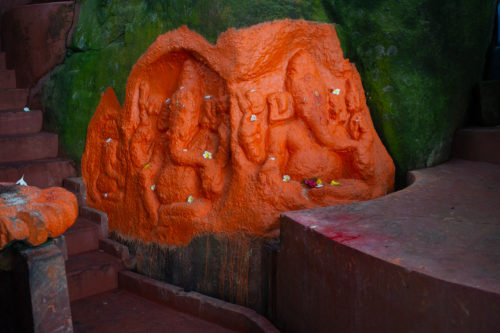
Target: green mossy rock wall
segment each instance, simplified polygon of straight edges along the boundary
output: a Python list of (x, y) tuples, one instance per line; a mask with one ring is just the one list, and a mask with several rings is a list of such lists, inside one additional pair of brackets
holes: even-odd
[(126, 80), (133, 65), (159, 35), (185, 25), (201, 34), (211, 42), (215, 43), (219, 34), (231, 27), (251, 26), (260, 22), (289, 18), (327, 22), (328, 18), (320, 0), (286, 0), (282, 1), (266, 0), (82, 0), (76, 2), (81, 4), (78, 24), (73, 35), (64, 64), (56, 68), (51, 74), (43, 89), (42, 102), (46, 112), (45, 120), (47, 128), (60, 134), (61, 147), (65, 153), (79, 163), (84, 150), (87, 126), (99, 102), (101, 93), (108, 87), (113, 88), (122, 104), (125, 93)]
[(332, 21), (337, 23), (337, 29), (345, 55), (355, 63), (360, 72), (375, 126), (395, 162), (399, 178), (403, 178), (408, 170), (435, 165), (449, 158), (454, 131), (462, 125), (472, 101), (474, 87), (482, 78), (486, 55), (493, 31), (495, 0), (328, 0), (324, 2)]
[(453, 132), (463, 121), (471, 96), (473, 85), (480, 80), (493, 23), (493, 8), (496, 0), (242, 0), (82, 0), (79, 20), (64, 63), (53, 71), (44, 87), (42, 101), (46, 111), (46, 127), (59, 132), (63, 151), (79, 162), (84, 149), (87, 125), (106, 87), (112, 86), (123, 104), (126, 81), (132, 66), (157, 36), (185, 24), (214, 43), (220, 33), (231, 27), (243, 27), (266, 21), (287, 18), (336, 23), (339, 36), (346, 56), (355, 62), (361, 74), (375, 126), (394, 160), (400, 177), (408, 170), (432, 165), (448, 159)]

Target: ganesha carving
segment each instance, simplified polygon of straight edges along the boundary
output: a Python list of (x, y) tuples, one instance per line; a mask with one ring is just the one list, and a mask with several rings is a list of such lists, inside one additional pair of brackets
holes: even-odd
[(286, 20), (267, 23), (240, 30), (231, 29), (221, 35), (216, 45), (211, 45), (199, 35), (183, 27), (159, 37), (133, 67), (127, 84), (125, 102), (122, 108), (111, 88), (106, 91), (89, 125), (86, 148), (82, 162), (82, 172), (88, 187), (88, 203), (108, 213), (111, 228), (124, 236), (171, 245), (187, 244), (194, 236), (204, 233), (224, 233), (241, 232), (262, 236), (277, 231), (279, 212), (347, 203), (376, 198), (393, 190), (394, 164), (373, 128), (360, 77), (354, 65), (344, 58), (333, 25)]

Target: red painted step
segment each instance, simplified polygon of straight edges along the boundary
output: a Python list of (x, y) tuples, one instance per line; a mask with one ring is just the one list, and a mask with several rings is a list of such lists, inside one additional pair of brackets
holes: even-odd
[(74, 255), (86, 252), (97, 250), (99, 246), (99, 229), (97, 224), (87, 220), (83, 218), (78, 218), (76, 222), (64, 233), (67, 249), (68, 255)]
[(11, 110), (22, 109), (26, 106), (27, 102), (28, 93), (29, 93), (28, 89), (0, 89), (0, 110)]
[(70, 256), (66, 264), (66, 270), (70, 300), (73, 301), (118, 288), (118, 272), (124, 269), (121, 260), (110, 255), (98, 250), (98, 251), (87, 252)]
[(453, 156), (460, 159), (475, 161), (479, 161), (497, 164), (500, 164), (500, 127), (479, 127), (475, 128), (469, 128), (461, 129), (456, 132), (453, 144)]
[(55, 186), (61, 186), (64, 179), (69, 177), (73, 177), (76, 175), (76, 171), (71, 160), (60, 158), (55, 158), (53, 159), (46, 159), (31, 161), (8, 163), (0, 163), (0, 182), (15, 182), (23, 176), (28, 185), (36, 186), (41, 188), (45, 188)]
[(224, 327), (232, 329), (238, 332), (273, 333), (279, 333), (279, 331), (265, 318), (257, 314), (254, 310), (235, 304), (230, 303), (195, 292), (187, 292), (177, 286), (172, 285), (129, 271), (121, 271), (118, 275), (120, 289), (128, 291), (154, 302), (196, 317), (205, 320), (216, 323)]
[(0, 163), (11, 162), (25, 161), (57, 157), (58, 149), (58, 135), (56, 134), (44, 132), (39, 132), (41, 133), (18, 136), (8, 136), (0, 137)]
[(63, 184), (63, 188), (64, 188), (71, 192), (75, 194), (78, 200), (78, 204), (80, 208), (87, 205), (86, 200), (86, 184), (83, 182), (82, 177), (74, 177), (72, 178), (68, 178), (64, 179)]
[(4, 136), (26, 134), (30, 134), (37, 133), (41, 130), (42, 126), (43, 116), (41, 110), (35, 110), (28, 112), (22, 111), (16, 110), (18, 111), (0, 111), (0, 136)]
[(6, 61), (5, 52), (0, 52), (0, 69), (6, 69)]
[(240, 331), (232, 330), (189, 314), (184, 313), (141, 297), (125, 290), (114, 290), (108, 292), (83, 299), (71, 304), (72, 318), (75, 332), (149, 332), (192, 333), (200, 332), (207, 333), (217, 333), (242, 332)]
[(0, 69), (0, 88), (6, 88), (8, 89), (12, 88), (16, 88), (16, 82), (15, 71), (13, 70), (4, 70)]

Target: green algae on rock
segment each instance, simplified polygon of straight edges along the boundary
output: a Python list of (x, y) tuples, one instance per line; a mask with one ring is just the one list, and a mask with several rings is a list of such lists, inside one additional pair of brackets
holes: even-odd
[(375, 125), (397, 166), (400, 176), (404, 176), (407, 170), (435, 165), (448, 159), (454, 132), (463, 122), (472, 97), (473, 86), (481, 80), (486, 54), (492, 31), (495, 0), (458, 0), (453, 2), (442, 0), (374, 0), (370, 1), (352, 0), (328, 0), (324, 2), (332, 20), (337, 23), (337, 31), (347, 58), (356, 63), (362, 77), (369, 105)]
[(127, 76), (133, 65), (150, 44), (161, 34), (185, 25), (201, 34), (211, 42), (215, 43), (218, 35), (230, 27), (240, 27), (271, 20), (286, 18), (313, 20), (326, 22), (328, 18), (320, 0), (286, 1), (262, 0), (250, 1), (228, 0), (213, 1), (209, 0), (190, 1), (160, 0), (130, 0), (126, 1), (116, 0), (103, 1), (97, 0), (82, 0), (78, 24), (73, 35), (64, 64), (58, 67), (53, 71), (44, 87), (42, 101), (46, 111), (46, 127), (59, 132), (62, 149), (67, 155), (79, 162), (84, 151), (87, 126), (106, 87), (112, 87), (116, 93), (119, 100), (123, 103)]
[(371, 1), (353, 0), (280, 0), (227, 0), (209, 1), (139, 0), (117, 1), (82, 0), (79, 21), (70, 44), (65, 63), (54, 70), (44, 88), (43, 103), (47, 111), (47, 127), (59, 131), (63, 150), (79, 162), (84, 149), (87, 125), (105, 88), (111, 86), (123, 103), (127, 75), (136, 61), (157, 36), (185, 24), (214, 43), (218, 35), (229, 27), (241, 27), (281, 18), (302, 18), (315, 21), (334, 22), (346, 57), (356, 64), (360, 72), (375, 126), (396, 164), (401, 181), (407, 170), (434, 165), (448, 159), (453, 133), (463, 122), (471, 98), (472, 88), (481, 78), (486, 53), (492, 30), (495, 0), (458, 0), (453, 2), (442, 0), (375, 0)]

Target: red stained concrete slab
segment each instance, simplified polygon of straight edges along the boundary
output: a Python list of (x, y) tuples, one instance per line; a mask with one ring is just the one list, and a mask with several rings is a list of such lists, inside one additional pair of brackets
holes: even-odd
[(500, 222), (500, 166), (487, 163), (454, 160), (439, 166), (411, 172), (415, 182), (405, 189), (379, 199), (348, 205), (285, 213), (282, 217), (281, 244), (277, 274), (277, 304), (279, 327), (288, 332), (362, 332), (366, 331), (395, 332), (500, 332)]
[(52, 159), (43, 159), (39, 160), (10, 163), (0, 163), (0, 182), (14, 182), (21, 178), (24, 174), (24, 178), (28, 184), (42, 188), (45, 188), (55, 186), (61, 186), (64, 178), (76, 176), (76, 171), (72, 164), (73, 162), (67, 159), (59, 158), (54, 158)]
[(42, 127), (43, 116), (41, 110), (34, 110), (27, 112), (20, 110), (15, 111), (0, 111), (0, 136), (16, 135), (27, 134), (32, 134), (36, 133), (40, 131)]
[(7, 53), (7, 65), (16, 70), (16, 77), (18, 86), (28, 88), (32, 86), (55, 66), (63, 61), (66, 51), (66, 40), (73, 23), (74, 11), (74, 1), (61, 1), (37, 4), (32, 4), (17, 6), (5, 12), (2, 18), (2, 26), (3, 46)]
[(234, 331), (185, 313), (180, 312), (173, 309), (148, 300), (124, 290), (116, 290), (83, 299), (71, 304), (74, 332), (146, 332), (193, 333), (197, 332), (212, 333), (236, 332)]

